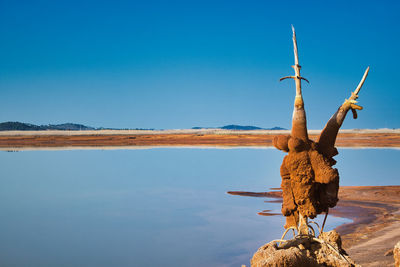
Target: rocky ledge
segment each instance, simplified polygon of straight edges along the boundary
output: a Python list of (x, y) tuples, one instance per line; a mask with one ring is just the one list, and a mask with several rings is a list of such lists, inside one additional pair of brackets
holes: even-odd
[(251, 266), (254, 267), (290, 266), (307, 267), (318, 267), (326, 266), (331, 267), (358, 266), (354, 262), (343, 249), (340, 235), (334, 230), (327, 232), (323, 232), (318, 238), (306, 237), (298, 237), (292, 240), (279, 244), (279, 242), (273, 241), (262, 246), (258, 250), (254, 255), (251, 261)]

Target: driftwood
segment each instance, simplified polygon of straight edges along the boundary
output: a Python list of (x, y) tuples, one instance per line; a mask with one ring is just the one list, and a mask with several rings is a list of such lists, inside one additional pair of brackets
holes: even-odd
[(284, 158), (281, 167), (282, 186), (283, 196), (282, 212), (286, 219), (286, 223), (285, 228), (296, 228), (300, 234), (308, 234), (309, 228), (307, 219), (316, 217), (319, 214), (324, 212), (327, 214), (329, 209), (335, 206), (338, 200), (339, 178), (338, 170), (332, 167), (337, 162), (332, 158), (338, 154), (335, 143), (338, 132), (349, 110), (352, 110), (354, 119), (358, 117), (356, 111), (363, 108), (356, 105), (359, 92), (367, 76), (370, 67), (368, 67), (361, 81), (354, 92), (352, 92), (350, 97), (344, 102), (330, 119), (319, 136), (318, 141), (314, 142), (308, 138), (306, 115), (302, 93), (301, 80), (307, 80), (300, 75), (300, 69), (296, 36), (294, 28), (292, 26), (295, 64), (292, 66), (295, 72), (295, 76), (287, 76), (280, 79), (283, 80), (289, 78), (295, 79), (296, 91), (292, 121), (291, 135), (287, 136), (279, 136), (274, 139), (274, 146), (279, 149), (288, 153)]
[(359, 92), (361, 88), (365, 81), (369, 71), (369, 66), (365, 72), (359, 84), (355, 90), (351, 95), (339, 108), (336, 112), (330, 119), (322, 131), (319, 137), (318, 142), (321, 150), (325, 155), (332, 158), (334, 153), (337, 153), (334, 147), (338, 132), (345, 118), (348, 111), (352, 110), (354, 120), (357, 119), (357, 114), (356, 110), (362, 110), (361, 106), (356, 105)]

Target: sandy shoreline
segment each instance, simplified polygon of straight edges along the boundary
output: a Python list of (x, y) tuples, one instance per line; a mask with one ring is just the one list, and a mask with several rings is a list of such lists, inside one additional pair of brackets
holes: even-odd
[(400, 241), (400, 186), (356, 186), (352, 187), (341, 187), (339, 193), (339, 200), (338, 207), (332, 210), (332, 214), (336, 216), (346, 217), (352, 219), (353, 223), (341, 225), (336, 229), (342, 235), (344, 247), (354, 260), (363, 266), (394, 266), (394, 261), (392, 256), (385, 256), (385, 252), (393, 248), (396, 243)]
[[(400, 186), (346, 186), (340, 187), (339, 194), (339, 201), (336, 207), (330, 210), (329, 215), (351, 219), (352, 222), (344, 224), (335, 229), (342, 235), (343, 246), (352, 258), (359, 264), (363, 266), (394, 266), (394, 261), (392, 256), (385, 256), (385, 252), (393, 248), (396, 243), (400, 240), (400, 212)], [(275, 198), (274, 202), (281, 202), (281, 191), (275, 191), (258, 193), (237, 191), (228, 193), (235, 195)], [(259, 212), (260, 215), (272, 216), (277, 214), (272, 214), (267, 212)]]
[[(275, 136), (282, 135), (288, 135), (290, 131), (244, 131), (212, 130), (179, 130), (157, 131), (113, 131), (109, 130), (105, 131), (26, 131), (0, 132), (0, 149), (9, 151), (26, 149), (31, 150), (36, 148), (49, 149), (55, 148), (76, 149), (92, 148), (99, 149), (121, 148), (126, 149), (131, 148), (160, 147), (220, 147), (224, 148), (235, 147), (258, 147), (265, 148), (272, 147), (272, 142)], [(379, 129), (381, 130), (341, 130), (336, 141), (336, 146), (340, 148), (350, 147), (351, 148), (400, 148), (400, 130)], [(316, 141), (321, 131), (311, 130), (309, 135), (311, 139)]]

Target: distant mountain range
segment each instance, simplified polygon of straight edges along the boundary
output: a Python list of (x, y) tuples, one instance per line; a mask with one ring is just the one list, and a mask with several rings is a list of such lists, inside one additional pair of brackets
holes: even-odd
[(27, 123), (15, 122), (3, 122), (5, 123), (0, 123), (0, 131), (8, 131), (17, 130), (28, 131), (49, 130), (73, 130), (71, 131), (80, 130), (96, 130), (95, 128), (79, 124), (69, 123), (60, 124), (54, 125), (51, 124), (47, 125), (36, 125)]
[(287, 129), (279, 127), (267, 128), (262, 128), (254, 126), (250, 126), (232, 125), (225, 125), (227, 126), (217, 127), (194, 127), (191, 129), (216, 129), (235, 130), (285, 130)]
[[(71, 131), (88, 130), (100, 130), (111, 129), (113, 128), (96, 128), (80, 124), (70, 123), (42, 125), (37, 125), (28, 123), (14, 122), (4, 122), (0, 124), (0, 131), (29, 131), (52, 130), (67, 130)], [(262, 128), (254, 126), (227, 125), (220, 127), (194, 127), (191, 129), (214, 129), (237, 130), (286, 130), (280, 127), (267, 128)], [(145, 129), (137, 128), (133, 130), (155, 130), (153, 129)], [(120, 129), (113, 129), (115, 130), (122, 130)]]

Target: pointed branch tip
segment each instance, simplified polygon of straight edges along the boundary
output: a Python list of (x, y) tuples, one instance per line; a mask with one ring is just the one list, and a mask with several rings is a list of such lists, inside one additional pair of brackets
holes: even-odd
[(370, 67), (368, 66), (360, 82), (354, 92), (355, 95), (359, 95), (358, 94), (366, 79), (368, 75)]

